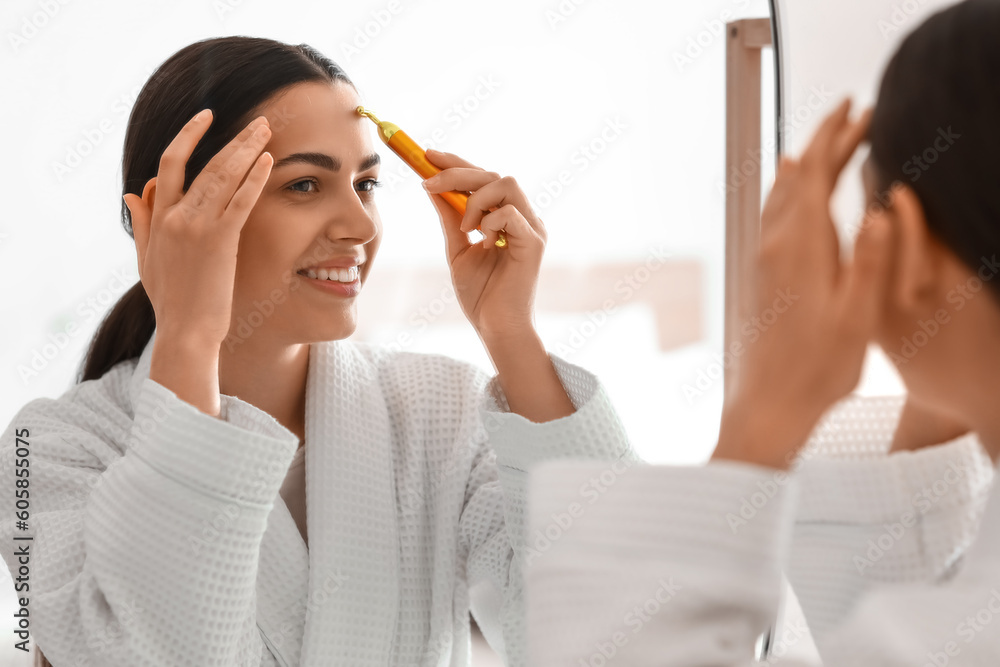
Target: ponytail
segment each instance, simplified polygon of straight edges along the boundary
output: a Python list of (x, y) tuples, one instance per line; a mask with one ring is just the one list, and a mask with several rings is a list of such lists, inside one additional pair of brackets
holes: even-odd
[(92, 340), (77, 381), (82, 382), (99, 378), (119, 362), (140, 356), (143, 350), (151, 338), (155, 328), (155, 320), (153, 308), (141, 282), (137, 282), (118, 301), (102, 322)]

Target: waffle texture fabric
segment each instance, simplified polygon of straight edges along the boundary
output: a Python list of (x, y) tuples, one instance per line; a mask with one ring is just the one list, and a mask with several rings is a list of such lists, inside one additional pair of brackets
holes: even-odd
[[(299, 439), (269, 415), (235, 396), (223, 396), (219, 419), (204, 414), (149, 377), (152, 340), (139, 358), (120, 362), (100, 379), (77, 384), (57, 399), (33, 399), (18, 412), (0, 442), (0, 485), (6, 498), (0, 529), (4, 559), (16, 580), (19, 565), (14, 546), (30, 545), (29, 607), (31, 636), (54, 665), (101, 667), (128, 666), (469, 665), (469, 612), (508, 665), (526, 664), (522, 567), (526, 476), (535, 463), (555, 457), (629, 461), (636, 457), (606, 393), (594, 375), (553, 355), (552, 362), (577, 412), (540, 425), (509, 411), (498, 381), (474, 366), (439, 355), (394, 351), (375, 345), (338, 341), (311, 344), (306, 392), (305, 479), (308, 502), (308, 547), (280, 493)], [(30, 472), (30, 517), (27, 531), (17, 530), (12, 506), (19, 469), (15, 431), (22, 434)]]
[[(545, 551), (525, 563), (530, 665), (589, 665), (750, 667), (756, 640), (777, 618), (784, 571), (794, 588), (826, 667), (1000, 665), (1000, 492), (993, 484), (995, 469), (974, 434), (918, 451), (887, 454), (904, 398), (851, 398), (838, 405), (819, 425), (790, 473), (737, 462), (714, 461), (703, 467), (637, 466), (620, 477)], [(529, 531), (544, 531), (579, 498), (579, 488), (602, 468), (592, 462), (547, 462), (536, 467), (529, 486)], [(777, 645), (794, 641), (794, 637), (778, 637)]]
[(302, 535), (304, 541), (308, 547), (308, 538), (306, 512), (305, 463), (305, 447), (300, 445), (294, 455), (288, 471), (280, 489), (279, 493)]

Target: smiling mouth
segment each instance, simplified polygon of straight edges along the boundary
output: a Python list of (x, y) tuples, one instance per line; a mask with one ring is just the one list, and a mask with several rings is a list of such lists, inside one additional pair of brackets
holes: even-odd
[(314, 279), (325, 280), (332, 282), (348, 283), (352, 283), (356, 281), (360, 278), (361, 265), (352, 267), (348, 268), (314, 269), (305, 269), (298, 271), (298, 274)]

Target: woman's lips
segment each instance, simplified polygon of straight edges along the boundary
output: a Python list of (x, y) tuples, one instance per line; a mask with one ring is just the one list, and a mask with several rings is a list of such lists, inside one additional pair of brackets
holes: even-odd
[(309, 277), (303, 273), (297, 274), (303, 277), (308, 284), (332, 294), (348, 297), (357, 296), (361, 290), (361, 280), (359, 271), (359, 277), (351, 282), (341, 282), (334, 280), (314, 278)]

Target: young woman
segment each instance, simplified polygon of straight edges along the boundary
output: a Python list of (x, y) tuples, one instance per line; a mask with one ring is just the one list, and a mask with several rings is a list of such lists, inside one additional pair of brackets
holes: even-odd
[[(356, 327), (357, 301), (377, 256), (382, 229), (374, 197), (380, 159), (373, 149), (370, 122), (355, 114), (359, 94), (341, 69), (312, 49), (253, 37), (202, 40), (175, 53), (153, 74), (138, 97), (127, 128), (123, 162), (125, 228), (135, 238), (140, 280), (111, 311), (92, 343), (80, 382), (56, 400), (37, 399), (24, 406), (3, 435), (0, 464), (6, 497), (28, 487), (28, 532), (15, 532), (12, 514), (3, 520), (4, 557), (16, 578), (15, 546), (30, 549), (30, 589), (24, 589), (31, 633), (54, 665), (468, 665), (470, 611), (508, 665), (524, 665), (521, 569), (525, 472), (542, 459), (567, 457), (636, 460), (615, 412), (595, 376), (546, 353), (532, 325), (532, 300), (547, 233), (516, 182), (442, 152), (427, 156), (445, 171), (424, 183), (440, 216), (458, 299), (498, 370), (495, 377), (444, 356), (402, 352), (346, 341)], [(457, 215), (438, 194), (452, 190), (472, 192), (466, 216)], [(466, 233), (479, 226), (487, 236), (483, 245), (471, 244)], [(506, 229), (507, 248), (492, 246), (500, 229)]]
[[(714, 460), (702, 469), (642, 468), (630, 472), (630, 484), (616, 487), (548, 553), (528, 563), (528, 616), (533, 664), (750, 665), (753, 642), (775, 619), (782, 569), (787, 569), (827, 667), (994, 665), (1000, 661), (1000, 489), (991, 483), (1000, 450), (1000, 421), (995, 388), (1000, 371), (1000, 165), (1000, 133), (995, 129), (1000, 110), (1000, 2), (969, 0), (936, 14), (906, 39), (885, 72), (874, 113), (851, 121), (847, 102), (827, 118), (800, 159), (783, 159), (763, 214), (757, 297), (760, 310), (771, 307), (776, 290), (791, 290), (798, 298), (751, 347), (724, 413)], [(786, 474), (820, 417), (857, 384), (868, 342), (875, 341), (895, 360), (908, 389), (908, 403), (890, 455), (886, 427), (900, 406), (853, 401), (844, 408), (850, 417), (877, 426), (865, 430), (831, 415), (813, 438), (841, 455), (828, 458), (808, 449), (795, 476)], [(870, 204), (850, 264), (841, 261), (829, 203), (839, 175), (866, 135), (872, 148), (863, 173)], [(536, 471), (532, 514), (539, 522), (572, 494), (576, 477), (591, 471), (592, 465), (545, 464)], [(775, 638), (783, 652), (796, 641), (794, 633)], [(643, 621), (622, 628), (625, 613)], [(602, 545), (580, 555), (600, 535)]]

